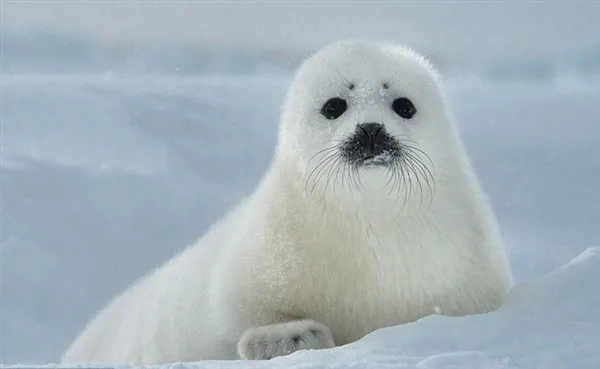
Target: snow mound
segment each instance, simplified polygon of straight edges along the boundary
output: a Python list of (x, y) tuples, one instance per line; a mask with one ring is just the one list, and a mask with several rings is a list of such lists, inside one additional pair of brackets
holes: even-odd
[[(352, 344), (327, 350), (303, 351), (266, 361), (210, 361), (194, 363), (179, 363), (151, 368), (179, 369), (190, 368), (303, 368), (427, 368), (431, 369), (450, 368), (472, 369), (529, 368), (570, 368), (575, 364), (578, 369), (597, 369), (600, 365), (600, 288), (597, 282), (600, 278), (600, 247), (588, 249), (566, 265), (533, 282), (516, 286), (511, 293), (507, 304), (496, 312), (474, 316), (460, 317), (431, 316), (410, 324), (381, 329)], [(50, 368), (55, 366), (49, 365), (36, 368)], [(125, 365), (119, 368), (133, 368)]]

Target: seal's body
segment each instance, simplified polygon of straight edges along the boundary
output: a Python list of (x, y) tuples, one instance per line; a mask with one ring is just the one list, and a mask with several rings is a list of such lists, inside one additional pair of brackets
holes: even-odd
[(284, 105), (276, 152), (271, 166), (257, 189), (195, 244), (127, 290), (94, 319), (61, 360), (66, 362), (99, 362), (152, 364), (211, 359), (266, 359), (302, 349), (322, 349), (352, 342), (379, 328), (406, 323), (431, 314), (462, 315), (489, 312), (501, 306), (511, 286), (511, 275), (492, 212), (481, 191), (438, 87), (438, 75), (421, 56), (400, 46), (349, 40), (331, 45), (309, 58), (297, 72)]

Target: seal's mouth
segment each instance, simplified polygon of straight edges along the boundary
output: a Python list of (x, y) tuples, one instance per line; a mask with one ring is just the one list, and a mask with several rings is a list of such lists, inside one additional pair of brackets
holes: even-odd
[(357, 163), (362, 166), (368, 167), (387, 166), (391, 165), (394, 161), (394, 157), (391, 152), (387, 151), (383, 153), (378, 155), (369, 155), (364, 158)]
[(358, 125), (355, 131), (350, 137), (345, 140), (341, 146), (341, 153), (346, 162), (358, 167), (366, 167), (391, 166), (397, 159), (400, 152), (400, 145), (398, 141), (387, 133), (383, 125), (376, 123), (367, 123)]

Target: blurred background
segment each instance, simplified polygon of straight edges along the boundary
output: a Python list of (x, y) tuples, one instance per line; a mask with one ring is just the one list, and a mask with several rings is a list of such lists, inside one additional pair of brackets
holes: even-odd
[(496, 211), (518, 283), (524, 283), (560, 266), (590, 246), (600, 245), (600, 1), (543, 2), (480, 1), (476, 2), (323, 2), (55, 1), (6, 1), (1, 1), (1, 93), (0, 110), (1, 240), (0, 363), (54, 363), (90, 318), (116, 294), (202, 235), (208, 226), (254, 188), (269, 163), (274, 146), (281, 102), (295, 68), (315, 49), (339, 39), (360, 38), (394, 41), (411, 45), (432, 60), (444, 76), (444, 87), (472, 160)]
[(489, 78), (512, 79), (525, 78), (543, 80), (562, 74), (580, 76), (599, 72), (600, 49), (597, 1), (535, 2), (499, 1), (401, 2), (328, 1), (323, 3), (303, 1), (278, 2), (100, 1), (46, 1), (32, 2), (4, 1), (3, 24), (4, 71), (17, 73), (64, 72), (159, 73), (183, 75), (223, 72), (237, 74), (270, 71), (290, 71), (309, 53), (329, 42), (352, 37), (390, 40), (409, 44), (426, 54), (448, 73), (482, 74)]

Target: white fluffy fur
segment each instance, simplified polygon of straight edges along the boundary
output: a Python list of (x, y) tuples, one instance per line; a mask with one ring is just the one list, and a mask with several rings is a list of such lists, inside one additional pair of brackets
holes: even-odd
[[(327, 46), (304, 62), (293, 79), (283, 111), (279, 139), (273, 163), (258, 188), (196, 243), (120, 295), (92, 321), (62, 358), (62, 362), (101, 362), (150, 364), (211, 359), (267, 358), (304, 348), (321, 348), (350, 343), (379, 328), (410, 322), (430, 314), (459, 315), (488, 312), (501, 306), (511, 285), (511, 276), (492, 212), (481, 192), (439, 88), (437, 74), (423, 57), (401, 46), (359, 41), (346, 41)], [(434, 194), (407, 180), (399, 185), (406, 192), (389, 191), (387, 171), (376, 167), (360, 170), (361, 188), (337, 178), (337, 184), (321, 180), (306, 181), (320, 161), (318, 152), (353, 131), (358, 122), (382, 122), (390, 133), (412, 139), (433, 161), (424, 161), (435, 177)], [(348, 101), (349, 110), (337, 120), (330, 121), (318, 114), (325, 100), (339, 95)], [(412, 120), (402, 120), (391, 110), (392, 99), (402, 96), (410, 97), (419, 111)], [(350, 91), (345, 78), (356, 85)], [(391, 78), (389, 90), (382, 87)]]

